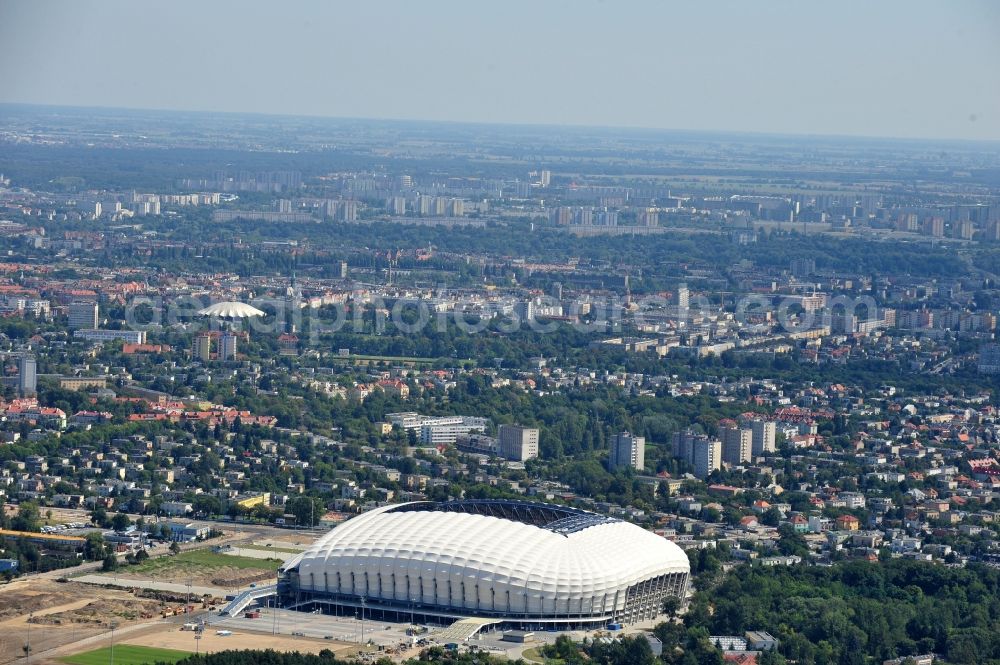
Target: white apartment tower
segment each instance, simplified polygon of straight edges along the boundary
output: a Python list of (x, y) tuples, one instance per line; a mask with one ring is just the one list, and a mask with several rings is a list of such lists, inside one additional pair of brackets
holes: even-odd
[(19, 358), (18, 365), (19, 372), (18, 381), (18, 387), (19, 391), (22, 396), (31, 396), (35, 394), (37, 389), (37, 372), (36, 357), (28, 355), (24, 355)]
[(498, 427), (498, 453), (507, 460), (522, 461), (538, 457), (538, 450), (539, 430), (535, 428), (529, 428), (516, 425), (503, 424)]
[(237, 337), (233, 334), (223, 334), (220, 338), (218, 351), (219, 359), (224, 361), (234, 359), (236, 355), (237, 343)]
[(752, 432), (752, 454), (754, 458), (764, 454), (774, 452), (776, 447), (776, 423), (760, 419), (755, 419), (750, 423)]
[(753, 437), (751, 429), (745, 429), (737, 427), (725, 427), (722, 431), (722, 460), (728, 464), (736, 466), (751, 461), (752, 457), (752, 445)]
[(721, 455), (721, 449), (722, 445), (720, 441), (708, 439), (707, 437), (699, 437), (693, 441), (692, 445), (693, 449), (692, 452), (694, 471), (694, 475), (700, 479), (705, 479), (714, 471), (720, 469)]

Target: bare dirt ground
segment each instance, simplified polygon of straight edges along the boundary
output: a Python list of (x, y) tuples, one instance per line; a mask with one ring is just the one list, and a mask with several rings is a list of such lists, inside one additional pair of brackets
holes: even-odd
[[(349, 657), (359, 653), (361, 649), (357, 644), (282, 635), (273, 636), (265, 632), (234, 631), (232, 635), (220, 637), (212, 627), (206, 630), (196, 644), (194, 632), (180, 629), (180, 624), (155, 620), (144, 624), (137, 624), (117, 632), (116, 643), (207, 653), (236, 649), (273, 649), (281, 651), (298, 651), (304, 653), (318, 653), (326, 648), (342, 657)], [(81, 635), (76, 643), (66, 643), (49, 651), (40, 648), (32, 652), (39, 655), (32, 661), (41, 665), (62, 665), (59, 658), (103, 647), (110, 644), (107, 630)]]
[(141, 608), (155, 601), (139, 600), (125, 591), (95, 590), (93, 586), (71, 583), (62, 583), (41, 579), (18, 580), (0, 588), (0, 665), (12, 662), (24, 656), (23, 647), (29, 640), (34, 654), (102, 632), (101, 624), (113, 620), (123, 624), (133, 623), (141, 619)]
[(34, 663), (60, 665), (59, 658), (105, 646), (109, 639), (109, 621), (116, 622), (117, 643), (123, 643), (190, 651), (213, 652), (229, 649), (272, 649), (317, 653), (327, 648), (343, 658), (358, 653), (359, 645), (337, 641), (239, 630), (228, 636), (218, 636), (213, 628), (206, 630), (196, 645), (193, 632), (179, 630), (184, 619), (161, 619), (160, 606), (173, 606), (178, 603), (163, 603), (155, 599), (140, 597), (126, 590), (102, 588), (73, 582), (61, 583), (36, 578), (18, 581), (0, 588), (0, 665), (13, 665), (24, 660), (23, 646), (30, 640)]
[(136, 622), (142, 619), (150, 619), (159, 614), (164, 604), (156, 600), (122, 597), (106, 597), (102, 591), (101, 597), (87, 601), (74, 603), (64, 610), (40, 616), (36, 615), (30, 621), (33, 625), (48, 626), (56, 626), (77, 624), (99, 626), (106, 625), (110, 622), (121, 624)]
[(177, 606), (178, 602), (163, 602), (154, 598), (140, 596), (123, 589), (109, 589), (71, 582), (63, 583), (37, 578), (26, 578), (0, 587), (0, 665), (11, 663), (24, 657), (23, 647), (30, 641), (32, 653), (37, 654), (106, 632), (111, 621), (122, 628), (160, 619), (160, 608)]
[[(272, 579), (275, 575), (274, 570), (241, 568), (225, 566), (202, 569), (193, 566), (189, 567), (178, 567), (155, 571), (155, 577), (156, 581), (184, 584), (190, 583), (195, 586), (219, 587), (224, 589), (241, 587), (253, 582)], [(116, 574), (119, 579), (146, 580), (151, 579), (151, 574), (147, 572), (132, 573), (125, 569), (119, 569)]]

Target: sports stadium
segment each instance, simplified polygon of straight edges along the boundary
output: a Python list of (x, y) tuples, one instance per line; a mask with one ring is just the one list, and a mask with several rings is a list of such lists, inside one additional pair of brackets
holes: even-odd
[(465, 617), (489, 619), (507, 626), (538, 630), (549, 628), (592, 628), (614, 623), (633, 623), (657, 616), (667, 596), (684, 597), (688, 583), (689, 563), (686, 554), (675, 544), (631, 523), (573, 508), (541, 503), (500, 500), (462, 500), (443, 502), (422, 501), (381, 507), (344, 522), (317, 541), (311, 548), (287, 562), (280, 571), (278, 590), (283, 607), (338, 614), (363, 612), (372, 617), (393, 620), (412, 620), (415, 615), (428, 622), (446, 622)]

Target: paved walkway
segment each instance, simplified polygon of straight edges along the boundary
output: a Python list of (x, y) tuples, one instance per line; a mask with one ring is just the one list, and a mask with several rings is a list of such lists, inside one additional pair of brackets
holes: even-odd
[(124, 588), (139, 588), (180, 593), (185, 594), (189, 592), (198, 597), (206, 595), (224, 598), (230, 591), (221, 588), (202, 586), (189, 586), (183, 583), (158, 582), (154, 580), (141, 580), (94, 574), (89, 574), (74, 578), (73, 581), (91, 584), (112, 586)]

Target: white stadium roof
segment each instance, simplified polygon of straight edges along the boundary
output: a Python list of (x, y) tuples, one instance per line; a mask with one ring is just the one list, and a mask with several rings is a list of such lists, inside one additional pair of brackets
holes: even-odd
[(264, 316), (265, 312), (248, 304), (232, 301), (226, 301), (213, 304), (198, 311), (198, 314), (204, 316), (211, 316), (223, 318), (247, 318), (260, 316)]
[(569, 615), (609, 618), (622, 615), (630, 589), (666, 590), (668, 575), (677, 584), (686, 584), (690, 566), (687, 556), (675, 543), (630, 523), (560, 506), (513, 501), (460, 501), (443, 503), (421, 502), (386, 506), (367, 512), (338, 526), (282, 568), (297, 571), (299, 588), (304, 591), (366, 598), (370, 604), (382, 601), (448, 608), (460, 613), (512, 614), (537, 617)]

